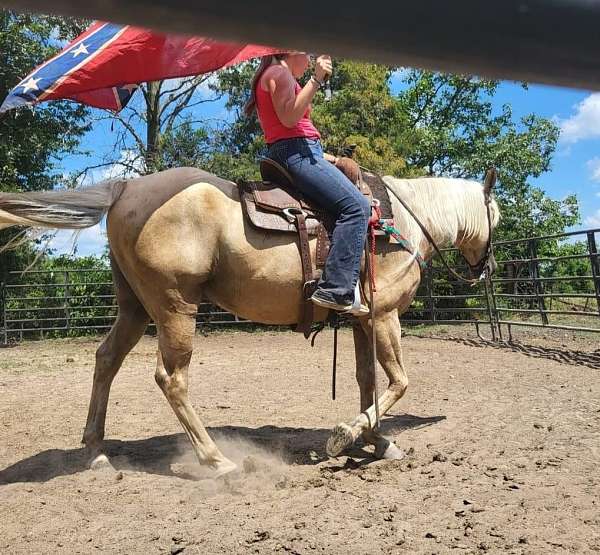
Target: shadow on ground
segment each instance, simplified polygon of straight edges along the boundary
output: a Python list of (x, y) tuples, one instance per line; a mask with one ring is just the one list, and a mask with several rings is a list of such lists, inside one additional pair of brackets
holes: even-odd
[[(502, 350), (509, 350), (513, 352), (517, 352), (530, 357), (548, 359), (562, 364), (566, 364), (583, 366), (594, 369), (600, 369), (600, 348), (593, 351), (586, 351), (571, 349), (564, 347), (559, 347), (539, 346), (513, 341), (495, 341), (457, 337), (446, 337), (430, 336), (427, 338), (453, 342), (476, 347), (490, 347)], [(412, 337), (421, 337), (415, 335)]]
[[(325, 460), (324, 446), (330, 433), (330, 429), (265, 426), (258, 428), (231, 426), (222, 426), (207, 429), (217, 442), (221, 440), (241, 440), (272, 452), (281, 454), (284, 461), (304, 465), (313, 465)], [(186, 477), (173, 472), (171, 465), (192, 449), (184, 434), (171, 434), (139, 440), (122, 441), (118, 440), (109, 440), (105, 441), (106, 453), (116, 470), (126, 469), (160, 475)], [(88, 454), (84, 448), (77, 449), (49, 449), (19, 461), (0, 471), (0, 485), (22, 482), (45, 482), (57, 477), (70, 475), (87, 470), (89, 466)], [(445, 416), (423, 417), (407, 414), (386, 417), (380, 422), (383, 434), (398, 434), (405, 430), (419, 428), (432, 425), (444, 420)], [(358, 458), (368, 458), (372, 456), (370, 452), (360, 448), (360, 444), (347, 453)]]

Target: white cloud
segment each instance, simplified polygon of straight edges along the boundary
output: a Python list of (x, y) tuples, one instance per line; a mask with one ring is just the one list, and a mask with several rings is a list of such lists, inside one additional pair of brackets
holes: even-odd
[(61, 230), (48, 242), (48, 247), (54, 251), (54, 255), (73, 254), (75, 246), (77, 256), (99, 255), (103, 253), (107, 244), (107, 238), (105, 230), (101, 223), (97, 225), (80, 231), (79, 234), (71, 230)]
[(131, 149), (121, 150), (119, 158), (116, 162), (111, 164), (90, 170), (83, 174), (79, 181), (79, 185), (85, 186), (100, 182), (104, 180), (116, 178), (125, 178), (136, 177), (140, 175), (143, 169), (144, 161), (137, 151)]
[(600, 227), (600, 209), (598, 209), (595, 213), (590, 216), (586, 217), (584, 222), (587, 226), (592, 227)]
[(600, 158), (594, 156), (594, 158), (586, 162), (586, 166), (590, 173), (590, 179), (593, 181), (600, 181)]
[(569, 118), (560, 121), (561, 133), (561, 139), (564, 143), (571, 144), (583, 139), (600, 137), (600, 93), (593, 93), (587, 97), (581, 102), (575, 106), (575, 114)]

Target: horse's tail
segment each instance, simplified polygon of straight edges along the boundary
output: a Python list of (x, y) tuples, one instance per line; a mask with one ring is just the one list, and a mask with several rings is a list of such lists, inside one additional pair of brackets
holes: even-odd
[(91, 186), (79, 189), (36, 192), (28, 193), (0, 193), (0, 229), (15, 226), (31, 227), (41, 229), (78, 229), (90, 227), (96, 225), (118, 199), (123, 191), (126, 180), (110, 180)]

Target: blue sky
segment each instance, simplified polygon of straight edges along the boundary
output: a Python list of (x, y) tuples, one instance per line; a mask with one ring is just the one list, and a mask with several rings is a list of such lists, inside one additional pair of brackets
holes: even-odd
[[(561, 128), (561, 138), (550, 171), (536, 179), (531, 180), (531, 184), (541, 187), (552, 197), (559, 199), (574, 192), (579, 199), (582, 222), (576, 229), (600, 227), (600, 93), (594, 94), (587, 91), (532, 85), (525, 89), (519, 83), (503, 82), (493, 100), (494, 107), (500, 110), (503, 104), (511, 105), (515, 120), (531, 113), (553, 119)], [(68, 157), (61, 163), (65, 172), (77, 171), (96, 163), (106, 156), (119, 157), (114, 154), (113, 135), (109, 122), (103, 121), (96, 124), (84, 139), (82, 147), (91, 151), (90, 157), (72, 156)], [(106, 242), (104, 225), (82, 231), (77, 243), (77, 255), (99, 254), (103, 252)], [(195, 112), (194, 117), (227, 118), (222, 102), (201, 105), (202, 113)], [(72, 251), (71, 234), (62, 231), (51, 244), (58, 254)], [(91, 176), (93, 180), (99, 180), (110, 175), (111, 168), (96, 171)], [(99, 117), (101, 113), (94, 110), (94, 116)], [(121, 156), (127, 156), (127, 152), (121, 152)]]
[(532, 85), (526, 90), (514, 83), (504, 82), (493, 101), (499, 105), (506, 103), (512, 105), (514, 117), (519, 118), (529, 113), (533, 113), (556, 121), (562, 129), (558, 147), (553, 157), (550, 171), (531, 181), (531, 183), (545, 190), (551, 197), (558, 199), (575, 192), (579, 201), (582, 221), (578, 228), (600, 227), (600, 94), (593, 94), (589, 92), (553, 87)]

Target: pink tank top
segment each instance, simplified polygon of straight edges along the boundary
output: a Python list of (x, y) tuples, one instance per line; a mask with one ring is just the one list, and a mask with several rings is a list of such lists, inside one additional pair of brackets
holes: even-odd
[[(263, 90), (259, 81), (256, 86), (256, 105), (258, 117), (260, 124), (265, 136), (266, 143), (271, 144), (282, 139), (302, 137), (316, 139), (320, 139), (320, 134), (310, 119), (310, 106), (299, 121), (292, 127), (287, 127), (282, 124), (277, 115), (274, 108), (270, 92)], [(296, 82), (295, 89), (296, 96), (301, 90), (301, 86)]]

